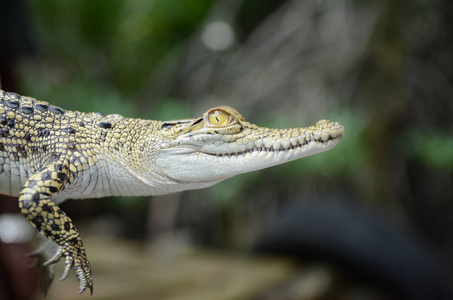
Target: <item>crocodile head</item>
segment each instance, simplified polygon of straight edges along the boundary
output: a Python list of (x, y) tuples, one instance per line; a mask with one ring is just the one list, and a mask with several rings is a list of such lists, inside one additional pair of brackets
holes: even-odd
[(332, 149), (338, 144), (345, 132), (344, 128), (340, 123), (323, 120), (318, 121), (316, 125), (304, 128), (284, 129), (271, 129), (258, 126), (245, 121), (241, 114), (231, 107), (221, 106), (207, 111), (201, 118), (162, 122), (160, 130), (160, 144), (161, 150), (154, 162), (161, 173), (178, 182), (194, 183), (198, 182), (201, 186), (205, 187), (235, 175), (269, 167)]

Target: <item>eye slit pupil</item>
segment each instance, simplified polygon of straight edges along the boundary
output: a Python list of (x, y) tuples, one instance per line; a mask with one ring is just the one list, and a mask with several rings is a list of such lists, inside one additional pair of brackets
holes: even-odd
[(207, 117), (207, 121), (211, 124), (217, 126), (225, 126), (229, 124), (231, 120), (231, 119), (230, 115), (226, 112), (222, 110), (214, 110), (210, 112)]

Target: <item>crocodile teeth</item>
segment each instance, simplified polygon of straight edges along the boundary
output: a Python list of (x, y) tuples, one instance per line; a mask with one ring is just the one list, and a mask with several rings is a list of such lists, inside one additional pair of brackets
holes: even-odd
[(282, 148), (286, 150), (286, 149), (290, 149), (291, 147), (291, 145), (290, 140), (282, 140), (280, 143)]
[(310, 139), (305, 140), (301, 144), (300, 139), (293, 139), (292, 141), (288, 141), (276, 142), (268, 147), (264, 146), (255, 146), (252, 148), (241, 151), (222, 154), (214, 154), (218, 157), (239, 158), (240, 156), (251, 155), (254, 153), (262, 153), (266, 154), (271, 153), (273, 157), (277, 157), (279, 154), (284, 152), (285, 157), (289, 157), (295, 151), (304, 151), (306, 147), (313, 142), (321, 144), (322, 142), (322, 149), (326, 149), (331, 144), (336, 145), (336, 139), (330, 137), (326, 140), (323, 140), (320, 136), (317, 140), (314, 134), (310, 134)]

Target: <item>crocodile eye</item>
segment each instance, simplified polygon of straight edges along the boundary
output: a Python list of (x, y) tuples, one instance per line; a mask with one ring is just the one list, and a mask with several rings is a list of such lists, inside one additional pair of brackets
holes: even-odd
[(210, 124), (217, 126), (221, 126), (228, 125), (230, 122), (230, 115), (225, 112), (221, 110), (214, 110), (210, 112), (209, 112), (207, 116), (207, 119)]

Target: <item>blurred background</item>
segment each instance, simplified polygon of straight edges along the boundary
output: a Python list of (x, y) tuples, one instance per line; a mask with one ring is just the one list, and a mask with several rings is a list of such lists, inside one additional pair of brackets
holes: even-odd
[[(382, 251), (390, 255), (402, 255), (396, 262), (408, 257), (397, 242), (404, 241), (416, 258), (411, 263), (422, 282), (433, 272), (441, 277), (435, 282), (451, 282), (453, 271), (453, 69), (453, 3), (447, 0), (415, 1), (369, 0), (180, 0), (16, 1), (0, 0), (0, 77), (2, 89), (34, 97), (71, 110), (119, 113), (127, 117), (167, 120), (199, 116), (209, 108), (222, 104), (236, 107), (249, 122), (275, 128), (308, 126), (323, 118), (342, 122), (347, 132), (339, 146), (329, 152), (276, 167), (235, 177), (208, 189), (147, 198), (110, 198), (81, 201), (68, 201), (61, 205), (79, 228), (94, 270), (95, 294), (78, 296), (75, 276), (53, 284), (46, 299), (341, 299), (392, 299), (397, 292), (376, 276), (361, 280), (363, 274), (374, 274), (367, 263), (378, 257), (384, 259), (373, 267), (387, 265), (393, 273), (404, 270), (386, 261)], [(24, 253), (33, 248), (23, 241), (8, 240), (3, 235), (1, 273), (5, 299), (39, 299), (39, 271), (25, 269)], [(290, 245), (277, 253), (281, 257), (296, 257), (296, 262), (252, 254), (263, 250), (262, 237), (283, 236), (288, 232), (282, 224), (281, 234), (275, 233), (289, 206), (291, 211), (311, 212), (306, 218), (296, 218), (291, 228), (339, 229), (345, 223), (345, 230), (322, 232), (296, 232), (289, 240), (303, 239), (302, 256), (285, 253)], [(363, 265), (354, 261), (354, 248), (376, 251)], [(0, 203), (3, 215), (17, 211), (17, 200), (4, 198)], [(352, 247), (339, 254), (332, 238), (345, 236)], [(380, 226), (387, 228), (386, 234), (366, 245), (361, 238), (373, 236)], [(319, 245), (316, 251), (303, 252), (313, 243)], [(372, 218), (379, 226), (362, 225)], [(415, 289), (419, 284), (412, 281), (406, 287)], [(327, 219), (333, 221), (329, 224), (317, 224)], [(358, 228), (365, 232), (355, 238)], [(395, 278), (408, 278), (403, 273)]]

